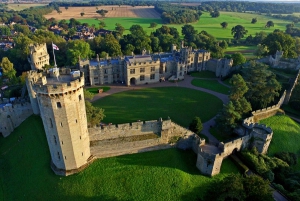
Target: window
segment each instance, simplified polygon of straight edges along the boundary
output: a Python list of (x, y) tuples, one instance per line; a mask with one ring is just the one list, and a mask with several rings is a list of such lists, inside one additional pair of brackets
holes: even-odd
[(60, 123), (61, 127), (63, 127), (62, 122)]
[(81, 137), (80, 135), (80, 139), (81, 141)]
[(145, 72), (145, 68), (140, 68), (140, 73), (141, 73)]
[(65, 155), (65, 159), (66, 161), (66, 157)]
[(81, 94), (78, 96), (80, 102), (82, 99), (82, 98)]
[(130, 74), (135, 74), (135, 69), (130, 69)]
[(60, 102), (57, 102), (57, 108), (61, 108), (62, 107)]
[(145, 76), (143, 75), (140, 76), (140, 81), (144, 81), (145, 80)]
[(155, 74), (151, 74), (150, 76), (150, 80), (156, 79), (155, 78)]
[(82, 155), (83, 157), (83, 153), (82, 151)]
[(77, 119), (75, 121), (77, 124)]
[(58, 160), (60, 160), (60, 155), (58, 151), (57, 154)]
[(154, 72), (155, 71), (155, 67), (151, 67), (151, 72)]
[(180, 71), (182, 71), (182, 69), (184, 68), (180, 67)]
[(62, 144), (63, 146), (63, 142), (62, 140)]
[(56, 146), (57, 144), (56, 136), (53, 136), (54, 142)]
[(53, 125), (51, 117), (50, 120), (50, 127), (53, 128)]
[(108, 73), (108, 69), (105, 69), (104, 72), (104, 74), (107, 74)]
[(105, 82), (106, 81), (108, 80), (108, 76), (106, 74), (104, 77)]

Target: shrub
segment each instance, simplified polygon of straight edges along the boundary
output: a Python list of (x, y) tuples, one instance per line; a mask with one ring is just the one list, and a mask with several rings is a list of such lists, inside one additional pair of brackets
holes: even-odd
[(275, 154), (275, 158), (276, 157), (284, 161), (291, 166), (296, 165), (298, 160), (297, 155), (295, 153), (289, 152), (279, 152)]

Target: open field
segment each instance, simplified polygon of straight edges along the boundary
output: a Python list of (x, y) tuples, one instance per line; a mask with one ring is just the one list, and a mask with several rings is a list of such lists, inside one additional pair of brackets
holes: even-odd
[(36, 7), (48, 5), (49, 4), (8, 4), (7, 7), (9, 10), (13, 10), (18, 11), (26, 9), (32, 7)]
[[(27, 201), (36, 200), (51, 201), (55, 200), (74, 201), (98, 200), (105, 201), (138, 201), (142, 200), (155, 201), (195, 200), (203, 195), (208, 185), (215, 179), (222, 178), (231, 173), (237, 173), (238, 169), (228, 158), (223, 163), (220, 174), (212, 178), (200, 175), (200, 173), (196, 167), (196, 155), (191, 151), (183, 151), (175, 149), (171, 149), (138, 154), (128, 155), (97, 160), (85, 170), (78, 174), (67, 177), (55, 176), (50, 167), (50, 156), (44, 130), (42, 124), (40, 117), (33, 115), (24, 122), (7, 138), (0, 137), (0, 186), (3, 190), (2, 193), (0, 187), (0, 200), (20, 200)], [(21, 135), (22, 139), (18, 141)]]
[(134, 122), (138, 120), (144, 121), (145, 120), (154, 120), (161, 117), (165, 119), (169, 116), (172, 120), (181, 125), (187, 127), (195, 116), (199, 116), (203, 123), (215, 116), (222, 107), (222, 101), (214, 96), (203, 92), (186, 88), (176, 87), (163, 87), (161, 88), (148, 88), (137, 90), (132, 90), (111, 95), (93, 102), (93, 105), (105, 109), (105, 113), (106, 117), (102, 120), (106, 123), (111, 123), (116, 124), (121, 123)]
[[(58, 14), (56, 10), (44, 16), (48, 19), (53, 17), (59, 20), (64, 19), (77, 18), (75, 19), (97, 18), (103, 18), (97, 13), (96, 12), (98, 7), (98, 11), (99, 10), (103, 9), (108, 11), (107, 15), (106, 13), (104, 20), (106, 18), (118, 18), (122, 17), (137, 18), (160, 18), (160, 14), (156, 12), (153, 6), (137, 6), (135, 7), (123, 5), (119, 7), (118, 5), (110, 5), (112, 6), (107, 6), (89, 7), (70, 7), (66, 10), (65, 7), (59, 7), (62, 12), (61, 14)], [(80, 14), (81, 12), (85, 13), (83, 17), (82, 18)]]
[(294, 167), (298, 170), (300, 170), (300, 148), (299, 144), (300, 138), (300, 124), (297, 123), (293, 120), (287, 116), (283, 115), (277, 115), (260, 121), (260, 123), (262, 123), (272, 128), (274, 133), (268, 152), (271, 156), (275, 154), (277, 152), (285, 151), (297, 153), (298, 157), (298, 163), (296, 167)]
[(199, 87), (205, 88), (214, 91), (225, 94), (229, 94), (229, 90), (230, 90), (229, 88), (221, 84), (216, 80), (211, 80), (197, 79), (193, 79), (192, 81), (192, 85)]
[[(200, 31), (204, 30), (215, 37), (220, 40), (224, 40), (233, 39), (231, 32), (232, 27), (240, 24), (244, 26), (248, 31), (248, 35), (252, 34), (253, 35), (258, 32), (263, 31), (270, 33), (276, 29), (285, 30), (285, 26), (291, 22), (289, 21), (281, 20), (262, 15), (246, 13), (225, 12), (221, 12), (220, 17), (216, 18), (212, 18), (209, 13), (204, 12), (199, 21), (191, 24), (195, 27), (196, 30)], [(107, 25), (106, 29), (113, 30), (115, 27), (115, 23), (120, 23), (127, 31), (133, 24), (140, 24), (149, 34), (156, 29), (148, 28), (152, 21), (158, 24), (157, 29), (162, 25), (161, 19), (152, 18), (150, 22), (149, 19), (135, 18), (137, 19), (131, 18), (110, 18), (108, 17), (104, 19)], [(80, 11), (78, 11), (78, 17), (74, 16), (70, 17), (74, 17), (81, 22), (86, 22), (90, 24), (98, 25), (99, 21), (94, 18), (86, 18), (80, 17)], [(177, 28), (177, 29), (181, 35), (181, 30), (182, 24), (170, 24), (167, 26)], [(269, 28), (264, 27), (267, 21), (272, 20), (276, 26)], [(220, 23), (224, 22), (224, 21), (228, 23), (228, 28), (226, 29), (221, 28)], [(258, 22), (255, 24), (251, 24), (251, 19), (257, 17)], [(229, 49), (226, 51), (235, 51), (235, 49)], [(300, 27), (299, 23), (294, 25), (297, 27)], [(54, 17), (60, 17), (56, 13)], [(126, 31), (125, 30), (125, 34), (130, 32)], [(253, 45), (251, 49), (255, 48)], [(61, 15), (65, 12), (63, 11)], [(68, 19), (67, 17), (63, 19)]]

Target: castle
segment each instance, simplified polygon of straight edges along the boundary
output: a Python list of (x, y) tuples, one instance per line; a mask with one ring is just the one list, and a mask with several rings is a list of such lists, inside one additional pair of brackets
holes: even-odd
[[(31, 104), (31, 112), (41, 116), (51, 156), (51, 167), (54, 172), (59, 175), (70, 175), (79, 172), (90, 164), (94, 159), (99, 158), (164, 149), (175, 147), (183, 149), (192, 149), (197, 155), (197, 159), (196, 166), (203, 174), (214, 175), (220, 172), (222, 161), (233, 152), (241, 150), (248, 147), (255, 146), (260, 153), (266, 153), (273, 134), (272, 130), (263, 125), (255, 124), (255, 120), (245, 122), (243, 126), (243, 131), (241, 135), (238, 139), (225, 143), (220, 142), (217, 146), (208, 144), (202, 139), (191, 131), (176, 124), (169, 119), (165, 120), (160, 119), (142, 122), (133, 122), (128, 124), (88, 127), (85, 106), (83, 88), (85, 84), (85, 73), (78, 70), (71, 71), (71, 69), (61, 68), (54, 68), (47, 71), (40, 71), (32, 70), (27, 73), (26, 84)], [(3, 112), (0, 109), (0, 116), (6, 123), (3, 125), (9, 125), (10, 120), (6, 112), (18, 109), (9, 107), (4, 105)], [(122, 61), (126, 63), (121, 69), (128, 71), (141, 68), (140, 64), (130, 66), (126, 58)], [(197, 66), (189, 64), (186, 69), (207, 69), (207, 63), (201, 63), (197, 62)], [(166, 66), (171, 64), (162, 62), (163, 57), (159, 56), (159, 66)], [(25, 115), (20, 114), (13, 118), (24, 120), (30, 112)], [(180, 51), (173, 52), (175, 55), (181, 51), (192, 50), (188, 48)], [(202, 55), (201, 51), (196, 51), (195, 55)], [(5, 126), (1, 125), (0, 129), (1, 133)], [(96, 67), (105, 70), (102, 65)], [(111, 64), (107, 69), (111, 69), (113, 65)], [(15, 127), (8, 127), (10, 131)], [(150, 57), (154, 60), (155, 54)], [(170, 61), (178, 64), (179, 61)], [(148, 68), (154, 67), (150, 64)], [(110, 74), (114, 77), (115, 74)], [(127, 64), (129, 69), (126, 68)], [(126, 75), (125, 71), (122, 72)]]
[[(215, 73), (216, 77), (224, 77), (228, 75), (232, 67), (233, 61), (232, 59), (210, 59), (210, 52), (203, 50), (195, 50), (190, 47), (185, 47), (183, 41), (180, 48), (178, 51), (176, 45), (172, 45), (171, 52), (163, 53), (150, 54), (151, 51), (143, 50), (141, 55), (134, 55), (133, 52), (131, 56), (120, 56), (116, 58), (112, 58), (107, 55), (105, 59), (100, 59), (97, 54), (97, 58), (92, 60), (79, 58), (78, 65), (78, 70), (85, 73), (85, 85), (97, 85), (117, 83), (124, 83), (128, 86), (135, 85), (155, 83), (166, 79), (177, 80), (184, 79), (184, 75), (190, 72), (207, 70)], [(49, 65), (49, 53), (48, 55), (46, 44), (30, 44), (30, 55), (28, 59), (32, 70), (43, 70), (44, 65)]]

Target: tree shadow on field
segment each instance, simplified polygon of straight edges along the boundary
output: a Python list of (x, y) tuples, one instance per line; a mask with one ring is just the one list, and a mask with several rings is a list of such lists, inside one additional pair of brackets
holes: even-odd
[(117, 162), (118, 162), (124, 165), (137, 166), (142, 166), (165, 167), (180, 170), (192, 175), (200, 175), (200, 171), (197, 169), (196, 165), (197, 155), (191, 150), (182, 150), (174, 148), (169, 148), (171, 149), (166, 149), (162, 150), (146, 152), (142, 153), (127, 155), (116, 157)]

